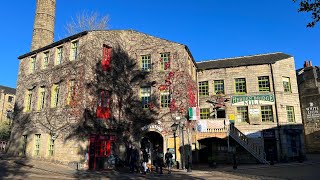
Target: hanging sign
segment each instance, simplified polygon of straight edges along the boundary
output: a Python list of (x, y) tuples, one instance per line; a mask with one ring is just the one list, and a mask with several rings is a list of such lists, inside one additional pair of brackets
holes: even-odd
[(199, 120), (200, 118), (200, 111), (199, 107), (190, 107), (189, 110), (189, 120)]

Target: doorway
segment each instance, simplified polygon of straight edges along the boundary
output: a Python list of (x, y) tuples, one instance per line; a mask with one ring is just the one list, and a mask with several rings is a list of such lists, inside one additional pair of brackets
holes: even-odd
[(154, 152), (155, 148), (158, 147), (163, 151), (163, 138), (161, 134), (157, 132), (151, 131), (149, 131), (144, 134), (140, 142), (141, 147), (142, 149), (146, 149), (147, 152), (150, 156), (149, 164), (153, 164), (153, 160), (154, 160), (156, 156)]
[(105, 168), (104, 166), (108, 158), (112, 153), (113, 155), (114, 145), (114, 136), (107, 135), (91, 134), (89, 140), (89, 159), (88, 165), (89, 163), (89, 169), (91, 170), (95, 169), (96, 170), (100, 170)]
[(277, 142), (275, 138), (268, 138), (270, 139), (265, 138), (264, 141), (264, 148), (266, 155), (266, 160), (269, 161), (273, 160), (276, 161), (278, 160), (277, 149)]

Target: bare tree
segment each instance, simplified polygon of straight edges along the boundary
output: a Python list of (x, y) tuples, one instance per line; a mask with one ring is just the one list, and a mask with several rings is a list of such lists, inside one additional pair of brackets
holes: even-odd
[(65, 28), (66, 30), (67, 36), (71, 35), (84, 31), (89, 30), (87, 31), (94, 30), (104, 30), (108, 29), (108, 24), (110, 19), (108, 15), (101, 15), (97, 12), (91, 12), (89, 13), (85, 11), (80, 14), (77, 14), (76, 17), (71, 19), (71, 22), (67, 23)]
[[(320, 20), (320, 0), (300, 0), (300, 6), (298, 10), (298, 12), (311, 12), (312, 17), (312, 21), (307, 24), (307, 27), (314, 27)], [(292, 1), (296, 2), (299, 0), (294, 0)]]

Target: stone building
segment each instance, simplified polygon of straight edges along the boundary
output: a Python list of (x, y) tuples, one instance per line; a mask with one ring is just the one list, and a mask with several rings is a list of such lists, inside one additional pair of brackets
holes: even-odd
[(13, 88), (8, 87), (4, 86), (0, 86), (0, 122), (7, 121), (11, 119), (12, 113), (14, 109), (15, 99), (16, 90)]
[[(173, 147), (173, 134), (170, 127), (175, 121), (177, 116), (185, 117), (188, 107), (196, 106), (197, 99), (196, 88), (196, 72), (195, 63), (186, 45), (172, 42), (131, 30), (109, 30), (107, 31), (86, 31), (61, 40), (30, 52), (19, 57), (20, 63), (17, 87), (17, 96), (16, 105), (18, 110), (9, 151), (15, 154), (25, 155), (31, 157), (61, 162), (66, 164), (84, 162), (86, 153), (89, 154), (89, 168), (101, 168), (101, 163), (112, 154), (117, 155), (123, 159), (126, 147), (129, 142), (138, 148), (147, 146), (150, 151), (158, 144), (164, 149)], [(190, 122), (190, 126), (195, 125)]]
[[(302, 148), (300, 107), (296, 82), (293, 57), (282, 53), (277, 53), (195, 63), (191, 53), (186, 45), (159, 38), (132, 30), (106, 30), (84, 31), (53, 43), (53, 35), (55, 11), (55, 0), (37, 0), (32, 46), (31, 51), (19, 57), (20, 62), (18, 75), (15, 118), (8, 153), (72, 165), (87, 166), (91, 169), (100, 169), (113, 166), (116, 159), (127, 160), (126, 153), (129, 147), (144, 148), (154, 157), (153, 150), (159, 146), (163, 152), (168, 147), (174, 154), (174, 159), (186, 165), (186, 161), (201, 161), (203, 141), (212, 142), (210, 138), (218, 137), (220, 142), (225, 145), (228, 128), (233, 139), (262, 163), (267, 162), (264, 152), (274, 151), (273, 158), (294, 158)], [(189, 120), (188, 108), (200, 106), (201, 121)], [(215, 111), (214, 121), (212, 114), (213, 107)], [(225, 151), (224, 145), (218, 148)], [(234, 124), (229, 127), (229, 120)], [(175, 132), (172, 127), (179, 127)], [(231, 150), (235, 147), (231, 142)]]
[[(272, 155), (274, 160), (287, 159), (291, 159), (299, 156), (299, 151), (303, 151), (302, 121), (300, 111), (299, 97), (295, 74), (294, 61), (292, 56), (282, 53), (265, 54), (257, 55), (197, 62), (198, 69), (198, 81), (200, 105), (200, 114), (201, 120), (199, 121), (200, 131), (198, 134), (199, 139), (203, 139), (217, 136), (220, 141), (214, 141), (213, 147), (207, 143), (214, 155), (223, 159), (218, 153), (228, 152), (227, 142), (220, 139), (228, 139), (222, 133), (227, 131), (224, 128), (231, 122), (235, 126), (230, 126), (230, 137), (237, 142), (237, 146), (242, 145), (244, 149), (249, 152), (261, 162), (265, 162), (264, 154), (269, 162)], [(229, 146), (229, 150), (236, 150)]]
[[(20, 62), (17, 86), (16, 114), (8, 153), (74, 165), (79, 164), (94, 169), (98, 169), (111, 166), (116, 156), (125, 161), (125, 150), (130, 146), (146, 148), (151, 153), (155, 147), (160, 146), (163, 152), (166, 148), (174, 149), (173, 134), (171, 127), (176, 121), (177, 117), (185, 121), (188, 107), (195, 107), (197, 102), (196, 77), (196, 69), (195, 62), (187, 46), (131, 30), (84, 31), (53, 43), (55, 12), (55, 0), (37, 0), (31, 51), (19, 57)], [(190, 140), (190, 135), (179, 138), (182, 134), (178, 128), (176, 142), (179, 149), (182, 142)], [(194, 129), (195, 122), (184, 121), (187, 131), (191, 134)], [(178, 150), (175, 158), (183, 158)]]
[(320, 66), (312, 66), (311, 61), (306, 61), (303, 68), (297, 70), (297, 76), (299, 91), (303, 122), (304, 126), (305, 140), (305, 145), (307, 152), (312, 153), (320, 152), (320, 128), (319, 124), (320, 120), (320, 113), (319, 109), (320, 105)]

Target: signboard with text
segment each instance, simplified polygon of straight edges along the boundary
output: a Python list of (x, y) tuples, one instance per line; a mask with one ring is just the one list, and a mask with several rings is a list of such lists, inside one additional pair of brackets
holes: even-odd
[(252, 95), (244, 96), (246, 95), (240, 96), (232, 96), (231, 99), (231, 104), (234, 106), (240, 106), (257, 105), (273, 105), (275, 102), (274, 94), (262, 94), (258, 95)]
[(308, 107), (306, 108), (306, 112), (307, 120), (315, 119), (316, 118), (320, 118), (319, 107), (314, 105), (314, 103), (312, 102), (310, 102)]

